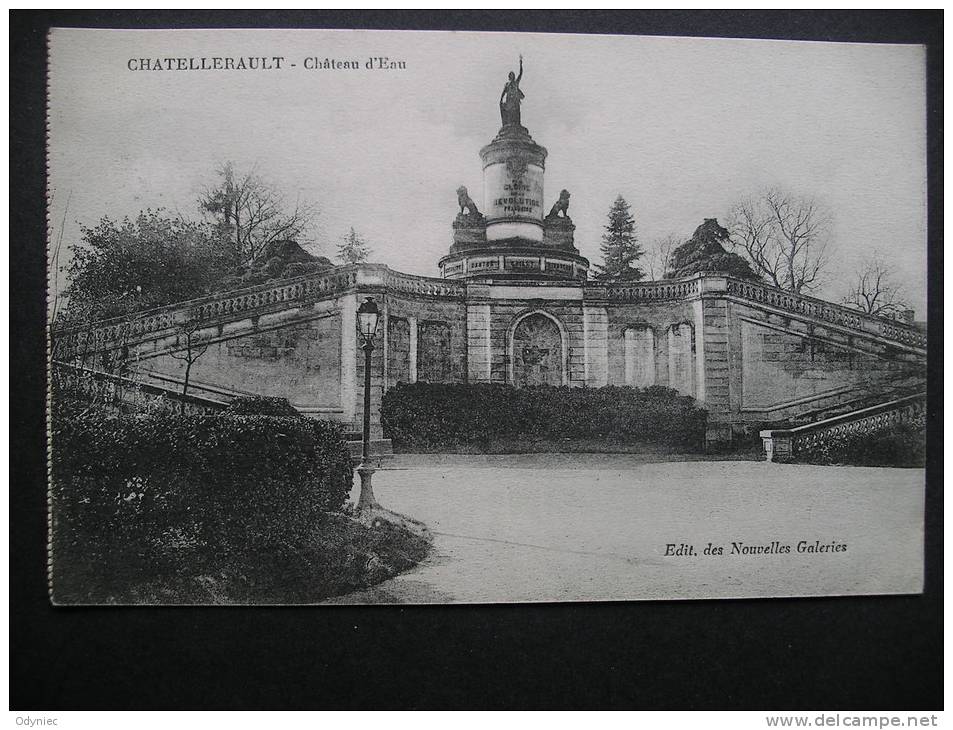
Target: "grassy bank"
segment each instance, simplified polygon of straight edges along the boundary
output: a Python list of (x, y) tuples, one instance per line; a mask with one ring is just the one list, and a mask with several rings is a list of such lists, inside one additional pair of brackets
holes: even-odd
[(309, 604), (374, 585), (414, 566), (426, 556), (430, 547), (426, 540), (398, 526), (385, 522), (369, 527), (343, 513), (327, 513), (319, 517), (311, 534), (297, 544), (288, 544), (259, 561), (213, 555), (194, 545), (182, 545), (180, 559), (172, 562), (180, 567), (174, 570), (156, 570), (156, 564), (145, 556), (128, 551), (108, 556), (92, 556), (75, 545), (53, 552), (54, 603), (68, 604)]

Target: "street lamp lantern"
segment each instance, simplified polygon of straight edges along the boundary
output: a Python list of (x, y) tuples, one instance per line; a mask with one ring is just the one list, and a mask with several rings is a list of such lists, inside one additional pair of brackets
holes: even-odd
[(361, 489), (357, 509), (359, 514), (377, 507), (371, 483), (374, 470), (369, 457), (370, 431), (371, 382), (372, 352), (374, 348), (374, 341), (379, 319), (379, 310), (374, 298), (366, 297), (357, 310), (357, 328), (362, 341), (365, 355), (364, 368), (364, 397), (362, 459), (357, 471), (361, 481)]
[(360, 305), (357, 311), (358, 329), (363, 342), (366, 347), (369, 343), (373, 347), (373, 342), (376, 332), (379, 319), (379, 312), (377, 304), (373, 298), (367, 297)]

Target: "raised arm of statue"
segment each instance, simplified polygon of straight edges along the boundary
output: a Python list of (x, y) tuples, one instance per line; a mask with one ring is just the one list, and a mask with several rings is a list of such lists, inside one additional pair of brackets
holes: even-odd
[(523, 76), (523, 61), (522, 56), (520, 53), (519, 62), (519, 74), (516, 80), (518, 86)]

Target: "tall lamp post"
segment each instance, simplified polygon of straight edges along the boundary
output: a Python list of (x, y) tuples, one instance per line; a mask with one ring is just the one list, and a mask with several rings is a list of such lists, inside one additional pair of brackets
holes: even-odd
[(364, 379), (364, 400), (363, 423), (362, 458), (358, 471), (361, 482), (361, 487), (357, 510), (360, 513), (377, 506), (372, 487), (372, 476), (375, 470), (371, 465), (369, 456), (370, 432), (371, 360), (379, 317), (378, 305), (373, 298), (367, 297), (360, 305), (357, 311), (357, 326), (365, 356)]

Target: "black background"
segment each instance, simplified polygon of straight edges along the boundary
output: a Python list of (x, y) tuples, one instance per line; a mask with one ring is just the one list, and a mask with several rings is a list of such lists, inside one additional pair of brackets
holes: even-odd
[[(567, 11), (417, 12), (139, 11), (11, 12), (11, 17), (11, 260), (11, 626), (10, 700), (12, 709), (318, 709), (352, 708), (935, 709), (942, 708), (942, 334), (940, 278), (942, 269), (942, 12), (774, 12), (676, 11), (624, 13)], [(48, 602), (45, 575), (45, 138), (46, 30), (51, 26), (130, 27), (341, 27), (497, 30), (748, 37), (927, 44), (930, 279), (930, 441), (928, 455), (926, 592), (923, 596), (725, 601), (413, 607), (53, 609)]]

